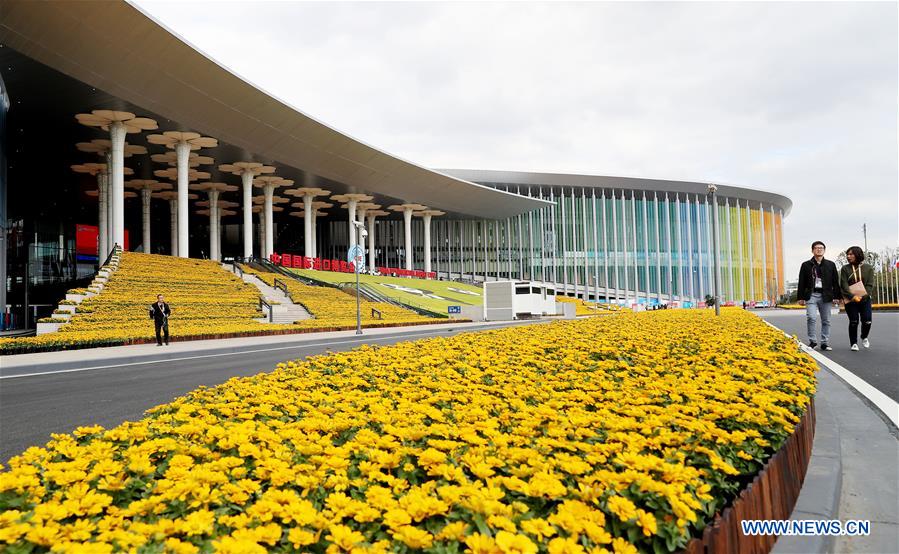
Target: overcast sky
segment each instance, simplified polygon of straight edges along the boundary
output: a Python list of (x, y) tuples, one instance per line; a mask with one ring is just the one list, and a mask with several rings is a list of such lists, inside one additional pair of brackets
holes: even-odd
[(785, 194), (795, 203), (785, 225), (786, 278), (793, 279), (813, 240), (826, 241), (830, 258), (849, 246), (862, 243), (861, 225), (867, 222), (869, 249), (899, 245), (899, 179), (897, 175), (897, 67), (897, 3), (458, 3), (160, 2), (140, 0), (138, 5), (201, 50), (245, 78), (311, 116), (377, 148), (428, 167), (585, 173), (719, 182)]

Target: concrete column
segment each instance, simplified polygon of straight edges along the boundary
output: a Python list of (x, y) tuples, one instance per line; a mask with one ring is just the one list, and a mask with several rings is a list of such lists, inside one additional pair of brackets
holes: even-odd
[(318, 257), (317, 248), (317, 210), (313, 209), (312, 211), (311, 240), (312, 257)]
[(190, 147), (187, 142), (181, 141), (175, 145), (175, 150), (177, 158), (177, 182), (178, 204), (178, 255), (181, 257), (189, 257), (189, 236), (188, 225), (189, 217), (188, 210), (189, 206), (188, 201), (188, 194), (189, 178), (188, 180)]
[(264, 258), (268, 260), (273, 251), (273, 197), (274, 185), (270, 184), (266, 184), (263, 189), (265, 198), (264, 209), (265, 231), (265, 245)]
[(99, 206), (98, 221), (98, 263), (102, 264), (109, 252), (109, 238), (108, 213), (109, 209), (108, 202), (109, 177), (107, 173), (102, 172), (97, 175), (98, 179), (98, 202)]
[(124, 249), (124, 146), (126, 134), (126, 128), (122, 122), (114, 121), (109, 126), (111, 145), (112, 177), (111, 191), (112, 195), (112, 204), (111, 208), (113, 216), (112, 243)]
[(347, 201), (348, 217), (349, 220), (348, 225), (348, 237), (349, 247), (351, 248), (357, 244), (357, 231), (354, 223), (356, 215), (357, 200), (351, 199)]
[(424, 271), (429, 273), (431, 270), (431, 220), (432, 216), (428, 214), (423, 215), (424, 233)]
[(178, 198), (173, 198), (169, 200), (170, 206), (170, 224), (171, 254), (173, 256), (178, 256), (178, 236), (177, 232), (178, 228)]
[(253, 224), (252, 221), (252, 190), (253, 172), (245, 170), (241, 173), (243, 202), (243, 258), (251, 258), (253, 254), (252, 233)]
[(105, 155), (105, 159), (107, 167), (106, 186), (105, 190), (106, 194), (106, 251), (103, 258), (99, 261), (103, 262), (114, 244), (113, 235), (114, 224), (113, 213), (112, 183), (113, 179), (112, 175), (113, 171), (112, 153), (108, 150)]
[(405, 249), (405, 270), (412, 270), (412, 259), (413, 261), (412, 253), (412, 235), (411, 231), (412, 209), (406, 207), (403, 211), (404, 225), (404, 233), (405, 241), (404, 245)]
[(314, 196), (311, 194), (306, 194), (303, 196), (304, 218), (304, 256), (310, 257), (314, 257), (313, 234), (313, 219), (314, 219), (312, 203)]
[(209, 237), (210, 241), (209, 252), (209, 258), (213, 260), (217, 260), (217, 253), (216, 251), (217, 241), (216, 237), (217, 233), (216, 225), (217, 221), (218, 201), (220, 192), (217, 190), (208, 190), (209, 210)]
[(258, 238), (259, 246), (260, 258), (264, 258), (266, 230), (265, 232), (265, 218), (263, 212), (259, 212), (258, 216), (259, 220), (257, 230), (258, 228)]
[(369, 262), (369, 269), (374, 268), (376, 260), (376, 250), (377, 244), (375, 240), (375, 233), (376, 215), (368, 215), (367, 218), (368, 222), (367, 227), (370, 237), (368, 254)]
[[(363, 258), (366, 251), (366, 247), (368, 242), (367, 237), (363, 236), (362, 228), (351, 230), (357, 234), (357, 242), (362, 248), (363, 254)], [(366, 219), (367, 208), (361, 207), (357, 207), (356, 217), (364, 226)], [(368, 232), (371, 233), (370, 229)]]
[(145, 253), (151, 253), (151, 206), (152, 190), (148, 188), (141, 189), (142, 207), (142, 237), (143, 249)]
[(221, 239), (222, 232), (221, 231), (221, 226), (222, 208), (216, 206), (215, 227), (215, 251), (216, 253), (215, 260), (220, 262), (222, 258)]

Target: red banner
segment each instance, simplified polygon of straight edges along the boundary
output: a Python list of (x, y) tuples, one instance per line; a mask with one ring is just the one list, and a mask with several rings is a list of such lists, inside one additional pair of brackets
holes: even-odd
[[(297, 255), (272, 253), (269, 260), (274, 264), (289, 268), (306, 269), (350, 273), (354, 272), (353, 264), (342, 260), (315, 258)], [(378, 271), (381, 275), (419, 278), (423, 279), (428, 278), (434, 279), (438, 276), (435, 271), (429, 273), (418, 270), (408, 270), (400, 268), (378, 267)]]
[[(98, 252), (98, 227), (94, 225), (76, 224), (76, 255), (97, 256)], [(124, 250), (130, 250), (129, 230), (126, 227), (124, 239)]]

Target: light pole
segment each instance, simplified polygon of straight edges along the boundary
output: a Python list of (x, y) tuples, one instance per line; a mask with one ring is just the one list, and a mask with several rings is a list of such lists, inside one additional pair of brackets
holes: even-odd
[[(359, 276), (362, 264), (364, 264), (365, 254), (361, 246), (357, 244), (350, 245), (350, 255), (352, 258), (356, 280), (356, 309), (357, 322), (356, 335), (362, 335), (361, 320), (360, 280)], [(364, 226), (363, 222), (352, 220), (352, 223), (355, 229), (359, 230), (359, 233), (363, 239), (367, 237), (368, 233)]]
[(720, 316), (720, 300), (719, 296), (720, 284), (720, 261), (718, 245), (719, 232), (718, 225), (717, 186), (713, 184), (708, 184), (708, 193), (711, 197), (710, 204), (712, 211), (712, 222), (713, 230), (712, 234), (713, 244), (714, 285), (714, 296), (715, 312), (716, 316)]

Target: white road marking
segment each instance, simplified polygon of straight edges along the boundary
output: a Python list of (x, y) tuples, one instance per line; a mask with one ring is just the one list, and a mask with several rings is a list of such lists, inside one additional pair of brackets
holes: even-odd
[[(835, 374), (878, 408), (895, 426), (899, 429), (899, 404), (845, 367), (835, 361), (816, 351), (796, 339), (801, 349), (812, 357), (819, 363)], [(762, 319), (767, 324), (788, 336), (793, 336), (769, 322)]]
[[(107, 365), (18, 374), (0, 376), (0, 380), (47, 375), (79, 372), (114, 368), (199, 359), (283, 350), (296, 349), (318, 346), (324, 346), (340, 344), (373, 342), (397, 337), (400, 335), (390, 334), (383, 335), (372, 335), (365, 338), (315, 343), (306, 343), (287, 346), (211, 354), (135, 362), (112, 364)], [(511, 323), (505, 326), (520, 325), (521, 321), (507, 322), (487, 323), (478, 326), (466, 328), (452, 327), (434, 330), (405, 333), (402, 338), (413, 336), (431, 335), (443, 332), (453, 332), (457, 331), (464, 332), (481, 330), (485, 328), (502, 327), (506, 323)], [(531, 324), (536, 322), (527, 322)]]

